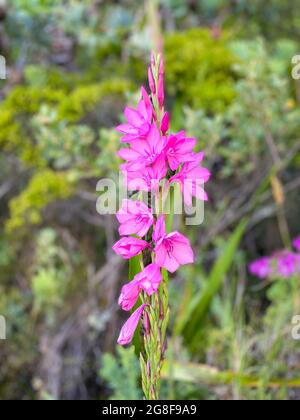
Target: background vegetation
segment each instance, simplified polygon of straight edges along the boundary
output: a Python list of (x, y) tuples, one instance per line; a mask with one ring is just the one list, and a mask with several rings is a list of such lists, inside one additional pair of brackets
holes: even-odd
[(255, 259), (291, 245), (290, 239), (300, 234), (300, 84), (291, 78), (291, 57), (299, 52), (300, 0), (238, 0), (166, 0), (146, 2), (135, 0), (1, 0), (0, 5), (0, 53), (7, 58), (8, 80), (1, 81), (0, 104), (0, 314), (6, 316), (8, 340), (0, 342), (0, 399), (74, 399), (141, 398), (139, 371), (134, 349), (116, 348), (116, 337), (123, 319), (116, 303), (121, 284), (127, 279), (125, 264), (113, 255), (111, 249), (116, 237), (116, 223), (113, 217), (98, 215), (96, 211), (96, 183), (102, 177), (116, 177), (118, 136), (113, 128), (120, 120), (124, 103), (137, 100), (139, 84), (145, 82), (146, 68), (158, 24), (155, 12), (160, 11), (166, 61), (168, 107), (171, 112), (174, 130), (184, 126), (188, 133), (199, 138), (213, 177), (208, 187), (210, 200), (206, 207), (205, 224), (188, 230), (197, 254), (197, 265), (181, 270), (171, 281), (172, 319), (167, 361), (165, 365), (162, 398), (179, 399), (300, 399), (300, 342), (291, 339), (291, 318), (299, 313), (299, 281), (294, 279), (266, 282), (250, 277), (247, 265)]

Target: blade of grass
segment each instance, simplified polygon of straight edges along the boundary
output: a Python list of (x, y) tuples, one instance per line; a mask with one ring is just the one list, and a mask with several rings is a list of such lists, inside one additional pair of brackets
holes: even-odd
[(184, 323), (183, 322), (181, 328), (187, 343), (192, 346), (193, 342), (197, 340), (197, 333), (199, 330), (200, 325), (207, 314), (210, 308), (211, 303), (214, 297), (219, 291), (230, 268), (233, 262), (235, 254), (245, 230), (248, 221), (242, 220), (228, 241), (228, 244), (225, 249), (217, 260), (210, 274), (206, 288), (204, 292), (195, 297), (191, 306), (190, 312)]
[[(205, 383), (211, 385), (230, 384), (236, 381), (238, 381), (244, 386), (251, 388), (255, 388), (261, 386), (261, 380), (257, 377), (249, 375), (242, 375), (238, 373), (230, 371), (221, 371), (211, 366), (189, 363), (173, 362), (171, 367), (169, 361), (165, 361), (162, 371), (162, 378), (165, 379), (194, 383)], [(282, 387), (295, 388), (300, 388), (300, 378), (296, 378), (291, 380), (277, 379), (273, 379), (268, 382), (267, 386), (270, 388), (278, 388)]]

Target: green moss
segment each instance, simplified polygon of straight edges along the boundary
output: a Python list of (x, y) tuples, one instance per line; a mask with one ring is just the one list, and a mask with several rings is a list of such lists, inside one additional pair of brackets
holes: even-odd
[[(45, 158), (32, 131), (31, 122), (32, 117), (38, 113), (44, 104), (56, 111), (57, 121), (64, 121), (67, 123), (79, 121), (92, 111), (107, 97), (116, 97), (116, 103), (121, 95), (122, 99), (131, 87), (130, 82), (122, 79), (107, 80), (102, 83), (84, 85), (78, 86), (71, 92), (69, 83), (65, 81), (64, 77), (60, 72), (54, 71), (49, 77), (49, 72), (44, 75), (40, 68), (31, 67), (27, 73), (27, 82), (31, 84), (28, 86), (18, 86), (14, 88), (0, 106), (0, 147), (9, 152), (16, 153), (19, 158), (29, 166), (44, 167), (48, 164)], [(44, 86), (49, 80), (51, 81), (50, 85)]]
[(192, 29), (185, 32), (171, 34), (166, 36), (165, 45), (167, 88), (169, 92), (181, 100), (181, 102), (189, 105), (196, 109), (201, 108), (209, 112), (218, 112), (223, 111), (226, 106), (231, 103), (235, 96), (234, 85), (234, 78), (233, 65), (236, 61), (227, 44), (229, 38), (226, 34), (218, 38), (214, 38), (209, 30), (202, 29)]
[(56, 173), (48, 169), (46, 169), (38, 172), (34, 175), (26, 189), (18, 196), (10, 201), (9, 205), (10, 209), (10, 217), (6, 223), (5, 228), (7, 233), (10, 234), (21, 228), (26, 224), (33, 225), (39, 224), (42, 221), (41, 212), (47, 205), (56, 200), (65, 199), (69, 197), (72, 193), (72, 187), (65, 173)]
[(58, 118), (72, 122), (78, 121), (96, 108), (97, 104), (99, 104), (101, 100), (108, 96), (114, 95), (119, 96), (117, 95), (125, 96), (126, 91), (130, 90), (131, 85), (128, 81), (120, 79), (113, 79), (101, 83), (78, 87), (68, 96), (65, 97), (58, 107)]
[(65, 96), (63, 91), (47, 88), (41, 89), (37, 87), (17, 86), (10, 93), (0, 106), (0, 147), (9, 152), (16, 152), (23, 161), (32, 164), (33, 161), (37, 165), (41, 164), (41, 160), (34, 144), (28, 124), (29, 118), (37, 112), (42, 104), (46, 102), (53, 105), (57, 104)]
[(69, 73), (64, 72), (54, 67), (47, 67), (34, 65), (30, 65), (25, 68), (25, 74), (24, 74), (26, 85), (42, 89), (46, 89), (45, 88), (67, 92), (71, 91), (75, 85), (82, 83), (82, 76), (78, 74), (69, 72)]

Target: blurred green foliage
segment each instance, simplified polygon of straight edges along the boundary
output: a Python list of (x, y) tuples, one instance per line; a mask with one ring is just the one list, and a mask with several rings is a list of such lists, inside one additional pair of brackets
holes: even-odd
[(28, 226), (38, 224), (41, 222), (41, 210), (55, 200), (62, 200), (68, 198), (72, 192), (71, 184), (66, 179), (66, 174), (53, 172), (48, 169), (43, 171), (40, 171), (33, 176), (27, 188), (17, 197), (11, 200), (10, 205), (10, 218), (7, 222), (5, 227), (8, 234), (12, 233), (16, 230), (22, 228), (25, 224)]
[(102, 378), (108, 381), (113, 392), (111, 399), (118, 400), (138, 400), (142, 398), (142, 395), (140, 383), (140, 377), (139, 364), (134, 351), (133, 347), (125, 349), (121, 347), (118, 347), (117, 352), (119, 357), (119, 361), (110, 354), (104, 354), (102, 360), (103, 365), (99, 372)]
[(166, 65), (168, 70), (167, 75), (167, 82), (170, 87), (170, 94), (173, 94), (177, 99), (181, 99), (181, 104), (190, 105), (195, 109), (201, 108), (208, 112), (222, 112), (232, 101), (235, 95), (234, 86), (234, 72), (233, 65), (236, 61), (228, 46), (228, 35), (225, 34), (215, 39), (210, 31), (203, 29), (191, 29), (185, 32), (172, 34), (166, 36), (165, 43), (165, 49)]

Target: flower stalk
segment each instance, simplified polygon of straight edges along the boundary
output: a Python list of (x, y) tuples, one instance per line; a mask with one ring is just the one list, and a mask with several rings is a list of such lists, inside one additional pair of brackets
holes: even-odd
[[(210, 175), (207, 169), (200, 166), (204, 155), (194, 153), (193, 149), (196, 143), (196, 139), (187, 138), (184, 132), (169, 134), (170, 119), (168, 114), (164, 109), (164, 61), (161, 55), (152, 54), (148, 74), (151, 96), (142, 86), (141, 99), (136, 110), (128, 107), (124, 110), (128, 123), (116, 127), (123, 135), (121, 142), (130, 145), (120, 150), (118, 154), (126, 163), (121, 165), (128, 191), (147, 192), (147, 205), (140, 201), (125, 200), (117, 215), (120, 225), (119, 232), (122, 237), (112, 248), (116, 253), (127, 260), (140, 255), (141, 272), (135, 275), (132, 281), (123, 286), (119, 300), (120, 305), (124, 311), (131, 311), (139, 299), (142, 303), (133, 313), (122, 327), (118, 341), (119, 345), (126, 345), (131, 342), (138, 324), (141, 320), (142, 326), (142, 348), (140, 359), (143, 392), (147, 400), (159, 400), (161, 370), (167, 346), (167, 331), (170, 315), (168, 287), (168, 272), (173, 273), (183, 265), (194, 263), (194, 254), (188, 239), (179, 232), (172, 232), (174, 194), (170, 184), (179, 182), (186, 202), (191, 203), (192, 195), (206, 201), (207, 197), (203, 189), (203, 184), (208, 180)], [(170, 214), (166, 218), (164, 201), (169, 194), (171, 199)], [(187, 193), (183, 186), (187, 183)], [(154, 193), (154, 205), (152, 198)]]

